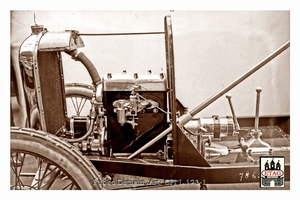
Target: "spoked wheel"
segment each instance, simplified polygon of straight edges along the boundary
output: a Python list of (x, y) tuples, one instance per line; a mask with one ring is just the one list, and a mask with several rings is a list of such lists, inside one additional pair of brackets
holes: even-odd
[(41, 131), (30, 129), (11, 128), (11, 155), (10, 160), (11, 170), (10, 174), (11, 190), (89, 190), (93, 189), (95, 190), (102, 189), (102, 177), (89, 160), (70, 144), (63, 141), (54, 135)]
[[(68, 117), (75, 116), (87, 116), (91, 107), (90, 100), (92, 99), (93, 93), (93, 86), (84, 84), (76, 83), (69, 83), (65, 85), (65, 91), (67, 110), (67, 115)], [(30, 113), (30, 125), (27, 125), (37, 130), (40, 130), (40, 120), (38, 111), (37, 106), (33, 107)]]
[(65, 88), (66, 98), (67, 104), (68, 116), (78, 116), (87, 115), (90, 108), (91, 108), (89, 103), (92, 98), (93, 94), (93, 87), (89, 85), (82, 84), (76, 83), (69, 83), (65, 85)]

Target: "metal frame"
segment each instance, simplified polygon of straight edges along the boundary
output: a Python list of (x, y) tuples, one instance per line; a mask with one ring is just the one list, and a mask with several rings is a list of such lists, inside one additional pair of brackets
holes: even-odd
[[(196, 149), (183, 132), (184, 125), (194, 117), (198, 113), (240, 83), (277, 56), (290, 46), (289, 41), (283, 45), (236, 80), (188, 113), (176, 119), (176, 101), (175, 88), (174, 57), (173, 40), (171, 20), (170, 16), (166, 16), (164, 21), (165, 25), (165, 33), (166, 62), (168, 78), (168, 91), (170, 103), (171, 117), (171, 126), (164, 131), (151, 141), (129, 156), (125, 159), (94, 157), (89, 157), (92, 162), (99, 171), (111, 172), (118, 173), (167, 179), (171, 178), (185, 182), (189, 180), (196, 180), (201, 181), (206, 180), (207, 183), (234, 183), (259, 182), (259, 163), (252, 163), (231, 165), (227, 164), (213, 165), (209, 164), (197, 149)], [(149, 147), (170, 132), (172, 132), (173, 142), (173, 162), (169, 163), (165, 162), (141, 162), (140, 159), (132, 159), (139, 155)], [(285, 164), (285, 180), (290, 181), (290, 163)], [(242, 178), (245, 173), (250, 174), (250, 178)]]
[[(259, 163), (217, 164), (209, 164), (202, 154), (193, 145), (184, 133), (184, 125), (190, 121), (193, 117), (205, 108), (244, 80), (273, 59), (289, 47), (290, 43), (289, 41), (283, 45), (233, 82), (189, 112), (177, 118), (176, 107), (175, 80), (174, 49), (173, 48), (173, 38), (171, 16), (166, 16), (164, 20), (164, 32), (132, 33), (100, 34), (84, 34), (77, 33), (77, 35), (93, 36), (120, 35), (155, 34), (165, 34), (166, 61), (168, 81), (167, 84), (167, 90), (169, 97), (169, 110), (171, 113), (171, 125), (156, 137), (135, 152), (128, 156), (121, 159), (120, 158), (96, 156), (87, 156), (96, 168), (102, 172), (109, 172), (168, 179), (170, 178), (185, 182), (191, 180), (197, 180), (200, 182), (206, 181), (208, 183), (235, 183), (258, 182), (259, 167)], [(172, 131), (173, 143), (173, 159), (171, 162), (154, 160), (145, 162), (141, 159), (135, 158), (156, 142), (165, 136)], [(285, 181), (290, 181), (290, 166), (289, 159), (285, 166)], [(244, 173), (248, 173), (251, 178), (243, 178)], [(33, 70), (39, 70), (35, 66)], [(39, 36), (43, 34), (41, 32)]]

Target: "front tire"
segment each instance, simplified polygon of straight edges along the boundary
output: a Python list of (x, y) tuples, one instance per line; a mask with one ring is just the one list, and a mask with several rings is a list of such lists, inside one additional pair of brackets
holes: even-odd
[(102, 176), (87, 158), (83, 156), (81, 152), (76, 149), (70, 144), (51, 134), (42, 131), (26, 128), (21, 129), (21, 128), (12, 127), (11, 130), (11, 178), (10, 178), (12, 190), (45, 190), (43, 189), (52, 190), (68, 189), (85, 190), (97, 190), (102, 189)]

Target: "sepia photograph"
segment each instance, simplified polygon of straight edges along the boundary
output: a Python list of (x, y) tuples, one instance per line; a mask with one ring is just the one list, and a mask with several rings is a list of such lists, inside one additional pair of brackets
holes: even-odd
[(97, 10), (10, 10), (10, 181), (9, 190), (269, 190), (291, 190), (291, 144), (290, 140), (291, 90), (291, 63), (290, 58), (291, 10), (277, 10)]

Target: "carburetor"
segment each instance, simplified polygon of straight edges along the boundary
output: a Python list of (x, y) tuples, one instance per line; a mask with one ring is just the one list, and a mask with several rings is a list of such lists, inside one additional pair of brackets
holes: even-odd
[(130, 95), (128, 100), (124, 99), (120, 99), (113, 102), (113, 106), (115, 107), (114, 112), (117, 113), (117, 119), (121, 126), (124, 126), (125, 122), (131, 124), (133, 129), (134, 129), (136, 125), (138, 125), (135, 120), (138, 119), (138, 113), (141, 112), (145, 112), (145, 110), (143, 109), (152, 110), (153, 113), (157, 113), (158, 109), (159, 103), (150, 99), (142, 99), (143, 97), (136, 91), (142, 86), (138, 85), (134, 85), (132, 89), (131, 95)]

